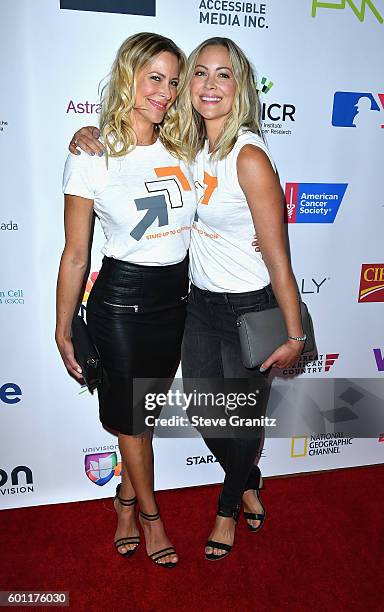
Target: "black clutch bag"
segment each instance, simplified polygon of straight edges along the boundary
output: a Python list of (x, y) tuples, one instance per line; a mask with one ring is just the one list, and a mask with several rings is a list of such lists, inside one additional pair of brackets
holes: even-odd
[[(282, 344), (287, 340), (288, 335), (283, 316), (279, 307), (259, 311), (246, 313), (238, 317), (237, 322), (241, 347), (241, 352), (243, 364), (247, 368), (253, 368), (261, 364)], [(303, 329), (307, 337), (303, 349), (303, 353), (311, 353), (316, 351), (315, 341), (312, 321), (305, 302), (300, 302), (300, 306)]]
[(82, 375), (87, 386), (91, 393), (102, 380), (102, 370), (100, 357), (98, 351), (91, 338), (86, 324), (84, 320), (79, 314), (73, 318), (71, 330), (72, 341), (75, 357), (82, 370)]

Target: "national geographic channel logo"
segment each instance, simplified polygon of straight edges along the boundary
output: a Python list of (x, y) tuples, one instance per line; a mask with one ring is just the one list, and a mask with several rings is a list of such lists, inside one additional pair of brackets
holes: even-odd
[(335, 9), (344, 10), (348, 5), (353, 12), (357, 19), (361, 22), (365, 21), (366, 8), (368, 7), (377, 21), (382, 25), (384, 20), (376, 7), (374, 0), (361, 0), (360, 9), (358, 8), (356, 0), (338, 0), (330, 2), (329, 1), (325, 2), (317, 0), (312, 0), (312, 18), (317, 17), (317, 8), (326, 9)]
[(333, 454), (340, 454), (344, 448), (352, 445), (353, 437), (345, 437), (342, 432), (335, 432), (337, 433), (317, 434), (313, 434), (310, 436), (295, 436), (291, 438), (290, 458), (303, 458), (309, 456), (315, 456)]

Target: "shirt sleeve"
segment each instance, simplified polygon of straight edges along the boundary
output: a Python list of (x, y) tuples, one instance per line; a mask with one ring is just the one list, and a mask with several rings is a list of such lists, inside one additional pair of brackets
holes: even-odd
[(65, 163), (63, 177), (63, 194), (75, 195), (93, 200), (95, 196), (95, 182), (93, 176), (93, 170), (92, 157), (84, 153), (78, 156), (71, 153), (70, 152)]

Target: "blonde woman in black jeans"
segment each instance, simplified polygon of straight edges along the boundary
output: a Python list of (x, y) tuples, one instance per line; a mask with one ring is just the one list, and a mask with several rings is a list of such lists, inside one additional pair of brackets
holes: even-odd
[[(191, 285), (183, 343), (182, 358), (183, 375), (187, 378), (236, 378), (263, 377), (270, 366), (284, 368), (294, 363), (302, 351), (304, 340), (297, 288), (288, 257), (285, 237), (281, 188), (273, 164), (261, 135), (259, 123), (259, 106), (252, 69), (245, 55), (233, 41), (223, 38), (214, 38), (203, 42), (190, 55), (185, 87), (180, 93), (178, 111), (173, 120), (178, 121), (188, 162), (194, 162), (194, 178), (198, 193), (197, 214), (192, 228), (190, 252), (190, 275)], [(261, 474), (254, 462), (261, 445), (260, 431), (255, 430), (254, 436), (243, 438), (205, 437), (205, 441), (225, 471), (224, 485), (220, 496), (217, 517), (205, 550), (207, 560), (218, 560), (228, 555), (233, 545), (236, 521), (243, 501), (248, 527), (255, 532), (262, 526), (265, 512), (258, 498)], [(248, 370), (242, 365), (236, 319), (243, 312), (274, 307), (279, 303), (288, 329), (288, 338), (258, 369)], [(261, 252), (256, 254), (250, 241), (255, 230)]]

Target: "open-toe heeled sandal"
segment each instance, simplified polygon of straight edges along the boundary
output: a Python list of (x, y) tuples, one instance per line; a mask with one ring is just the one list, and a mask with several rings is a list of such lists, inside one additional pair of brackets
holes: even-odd
[[(131, 557), (135, 553), (140, 542), (140, 536), (138, 535), (136, 536), (126, 537), (120, 538), (114, 541), (115, 546), (120, 556), (127, 558)], [(114, 501), (117, 499), (119, 503), (123, 506), (134, 506), (137, 502), (137, 498), (125, 499), (121, 498), (119, 494), (121, 488), (121, 484), (118, 484), (116, 490)], [(120, 552), (119, 549), (129, 545), (134, 545), (134, 547), (128, 549), (124, 552)]]
[[(176, 554), (176, 549), (172, 546), (159, 550), (151, 554), (148, 554), (148, 557), (158, 566), (168, 568), (172, 568), (176, 566), (178, 562), (173, 562), (169, 561), (164, 563), (160, 563), (159, 560), (167, 556)], [(149, 514), (145, 513), (140, 510), (139, 514), (144, 520), (149, 521), (155, 521), (161, 518), (159, 512), (153, 514)]]
[[(220, 560), (228, 556), (232, 550), (233, 547), (234, 546), (213, 540), (208, 540), (206, 543), (206, 548), (209, 547), (214, 548), (225, 551), (223, 554), (217, 555), (212, 552), (210, 553), (205, 552), (205, 559), (212, 561)], [(233, 518), (236, 524), (238, 519), (240, 509), (240, 504), (231, 512), (224, 509), (220, 507), (220, 497), (219, 499), (219, 506), (217, 516), (221, 516), (227, 518)]]
[[(258, 492), (262, 488), (263, 484), (262, 478), (260, 475), (259, 488), (253, 488), (250, 490), (253, 490), (256, 498), (257, 498), (263, 510), (263, 513), (256, 513), (248, 512), (244, 511), (244, 515), (248, 529), (254, 533), (259, 531), (262, 527), (264, 523), (266, 515), (266, 511), (259, 497)], [(249, 523), (248, 520), (256, 520), (260, 522), (258, 526), (256, 527)]]

